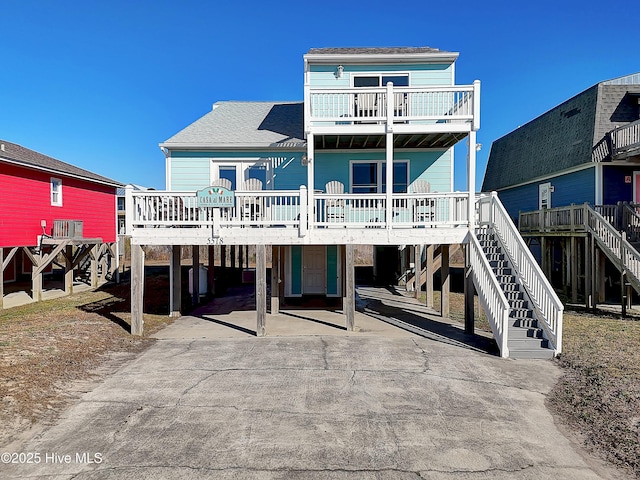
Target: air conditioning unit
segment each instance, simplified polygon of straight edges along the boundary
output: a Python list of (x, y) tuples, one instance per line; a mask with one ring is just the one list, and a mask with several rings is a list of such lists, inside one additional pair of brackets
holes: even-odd
[(83, 221), (79, 220), (54, 220), (54, 224), (53, 235), (54, 238), (65, 238), (78, 239), (83, 238)]

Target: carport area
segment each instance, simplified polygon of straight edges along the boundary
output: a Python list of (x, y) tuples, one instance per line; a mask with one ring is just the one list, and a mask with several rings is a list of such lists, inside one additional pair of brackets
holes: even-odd
[[(267, 319), (267, 336), (256, 337), (254, 308), (249, 296), (230, 295), (178, 320), (160, 333), (156, 344), (82, 396), (53, 427), (12, 450), (58, 454), (53, 461), (19, 465), (0, 465), (3, 479), (29, 477), (76, 479), (178, 478), (185, 479), (516, 479), (591, 479), (609, 477), (605, 468), (591, 460), (559, 431), (545, 405), (545, 397), (559, 376), (559, 369), (550, 361), (501, 359), (479, 346), (454, 335), (453, 327), (426, 317), (427, 333), (420, 335), (373, 317), (395, 311), (399, 321), (415, 320), (422, 305), (399, 294), (360, 290), (355, 332), (345, 332), (344, 316), (339, 312), (304, 309), (284, 311)], [(55, 461), (70, 454), (71, 462)]]

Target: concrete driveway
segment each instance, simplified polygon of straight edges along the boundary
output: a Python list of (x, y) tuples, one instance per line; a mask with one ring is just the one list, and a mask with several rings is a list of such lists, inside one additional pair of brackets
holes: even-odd
[[(543, 402), (560, 373), (550, 360), (503, 360), (451, 335), (453, 325), (421, 337), (359, 312), (356, 317), (358, 332), (344, 332), (344, 319), (339, 313), (298, 310), (267, 317), (267, 338), (254, 337), (255, 313), (247, 310), (231, 311), (231, 300), (219, 300), (191, 317), (184, 317), (160, 333), (158, 343), (85, 394), (57, 423), (19, 448), (21, 454), (39, 454), (39, 464), (0, 464), (0, 478), (113, 479), (442, 479), (581, 479), (612, 478), (613, 472), (599, 465), (597, 474), (577, 448), (559, 432)], [(411, 315), (423, 314), (436, 324), (439, 318), (408, 298), (379, 294), (374, 298)]]

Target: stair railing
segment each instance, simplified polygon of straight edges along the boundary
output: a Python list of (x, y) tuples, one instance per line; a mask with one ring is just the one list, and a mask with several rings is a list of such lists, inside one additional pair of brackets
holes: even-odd
[(480, 196), (477, 201), (478, 225), (492, 228), (503, 247), (517, 273), (533, 304), (537, 316), (546, 335), (557, 355), (562, 352), (562, 324), (564, 307), (510, 218), (499, 199), (495, 191), (488, 195)]
[(634, 204), (624, 203), (622, 213), (622, 229), (627, 233), (627, 237), (630, 242), (637, 242), (640, 238), (640, 216), (638, 213), (640, 205)]
[(587, 227), (605, 253), (613, 263), (620, 262), (620, 270), (624, 269), (627, 277), (637, 291), (640, 289), (640, 254), (627, 239), (626, 233), (617, 231), (605, 218), (588, 205), (586, 217)]
[(469, 262), (471, 269), (471, 273), (478, 296), (479, 301), (489, 321), (489, 323), (501, 353), (501, 357), (506, 358), (509, 356), (508, 344), (509, 304), (495, 275), (475, 235), (469, 234), (467, 243), (469, 247)]

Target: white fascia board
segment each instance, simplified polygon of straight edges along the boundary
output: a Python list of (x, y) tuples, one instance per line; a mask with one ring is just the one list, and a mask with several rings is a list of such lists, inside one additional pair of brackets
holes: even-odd
[(407, 63), (430, 63), (455, 62), (459, 55), (458, 52), (442, 52), (438, 53), (410, 53), (400, 54), (396, 53), (380, 54), (308, 54), (304, 55), (305, 63), (322, 64), (349, 63), (347, 64), (368, 63), (400, 64)]
[(11, 160), (13, 159), (0, 158), (0, 162), (4, 162), (10, 164), (33, 170), (41, 171), (67, 178), (73, 178), (96, 184), (105, 185), (118, 188), (124, 187), (124, 184), (113, 182), (108, 182), (62, 171), (54, 169), (30, 164), (19, 161)]
[(159, 146), (166, 148), (170, 151), (200, 151), (204, 150), (209, 151), (228, 151), (232, 152), (242, 150), (248, 150), (263, 151), (267, 150), (276, 152), (279, 151), (306, 151), (306, 142), (295, 146), (274, 146), (271, 144), (218, 144), (214, 145), (198, 144), (194, 144), (190, 143), (186, 144), (162, 144)]

